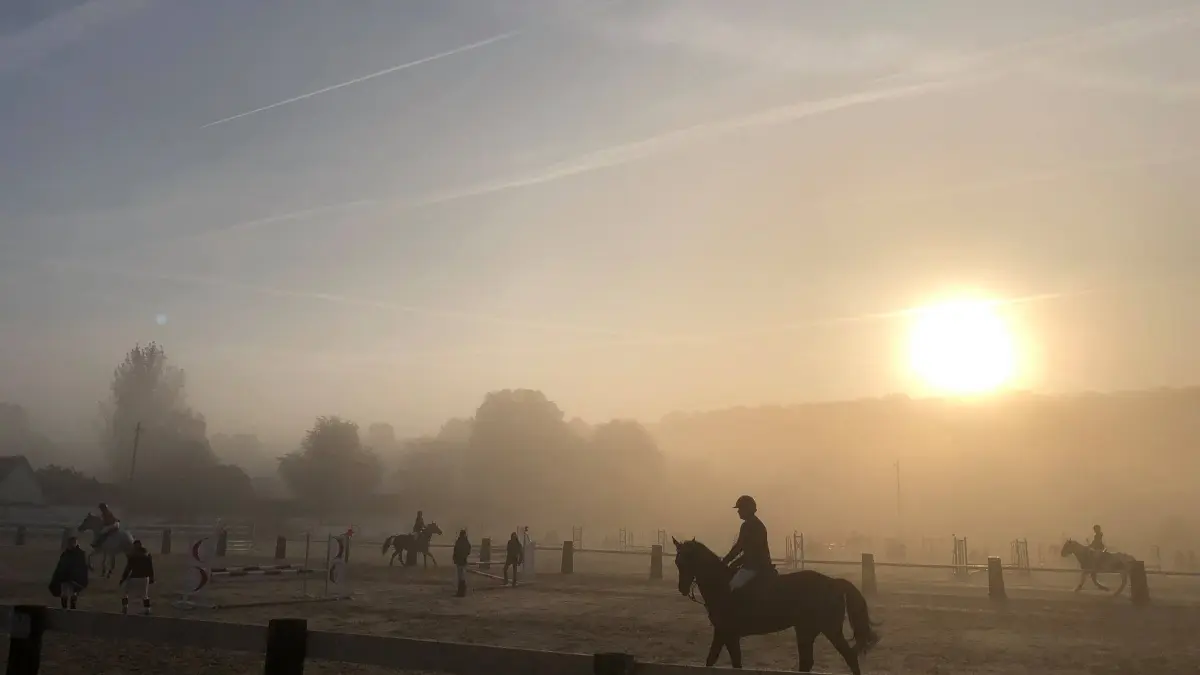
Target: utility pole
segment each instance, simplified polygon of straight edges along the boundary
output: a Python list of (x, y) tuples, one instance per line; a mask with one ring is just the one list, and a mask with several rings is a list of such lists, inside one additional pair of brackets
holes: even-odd
[(135, 432), (132, 449), (131, 462), (128, 483), (128, 488), (132, 493), (132, 488), (138, 450), (142, 426), (139, 420), (135, 427)]
[(900, 470), (900, 464), (897, 459), (894, 464), (896, 479), (896, 499), (897, 517), (898, 529), (902, 529), (902, 504), (901, 493)]

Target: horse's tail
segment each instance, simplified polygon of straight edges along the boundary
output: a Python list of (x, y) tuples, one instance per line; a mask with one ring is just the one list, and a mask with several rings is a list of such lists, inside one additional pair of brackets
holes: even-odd
[(395, 538), (395, 534), (387, 537), (384, 541), (381, 550), (381, 555), (386, 555), (393, 542)]
[(879, 624), (871, 621), (866, 600), (860, 590), (851, 582), (845, 579), (837, 579), (837, 583), (843, 595), (849, 621), (853, 634), (855, 651), (859, 654), (865, 654), (879, 642), (881, 636), (873, 628)]

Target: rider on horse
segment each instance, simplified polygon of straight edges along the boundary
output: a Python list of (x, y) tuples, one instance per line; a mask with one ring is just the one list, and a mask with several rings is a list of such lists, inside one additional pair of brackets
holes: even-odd
[(420, 510), (418, 510), (415, 521), (413, 526), (412, 533), (416, 534), (420, 534), (424, 530), (425, 526), (423, 516), (423, 512)]
[(1103, 539), (1104, 536), (1100, 525), (1096, 524), (1093, 529), (1094, 535), (1092, 540), (1088, 545), (1089, 548), (1095, 551), (1099, 554), (1105, 552), (1106, 548)]
[(110, 509), (106, 503), (100, 503), (98, 506), (103, 527), (97, 534), (92, 545), (94, 549), (98, 549), (108, 536), (113, 532), (120, 528), (120, 522)]
[(727, 565), (733, 564), (738, 568), (729, 584), (730, 590), (736, 592), (757, 577), (775, 571), (771, 559), (767, 531), (765, 526), (756, 514), (757, 508), (755, 500), (746, 494), (737, 499), (735, 504), (739, 517), (743, 520), (737, 541), (722, 561)]

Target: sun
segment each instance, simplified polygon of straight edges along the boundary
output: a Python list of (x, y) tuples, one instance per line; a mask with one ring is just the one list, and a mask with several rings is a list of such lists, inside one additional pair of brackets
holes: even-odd
[(944, 393), (963, 395), (991, 392), (1010, 382), (1016, 374), (1016, 352), (1013, 337), (1005, 321), (995, 310), (996, 303), (982, 300), (955, 300), (916, 310), (910, 334), (909, 361), (913, 372), (930, 387)]

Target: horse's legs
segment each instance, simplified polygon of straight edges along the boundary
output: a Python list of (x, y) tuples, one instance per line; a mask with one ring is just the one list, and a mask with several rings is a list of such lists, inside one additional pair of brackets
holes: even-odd
[(797, 670), (800, 672), (811, 672), (815, 662), (814, 653), (814, 645), (816, 634), (809, 630), (796, 626), (794, 629), (795, 634), (798, 658), (798, 665)]
[(726, 647), (729, 652), (731, 659), (731, 664), (734, 669), (742, 669), (742, 657), (740, 643), (740, 637), (736, 635), (731, 635), (726, 642)]
[(1124, 590), (1128, 582), (1128, 572), (1126, 569), (1122, 569), (1120, 575), (1121, 573), (1121, 580), (1119, 588), (1112, 594), (1115, 596), (1119, 596)]
[(1082, 570), (1079, 582), (1074, 591), (1077, 592), (1081, 590), (1086, 580), (1088, 574), (1087, 570)]
[(850, 645), (844, 636), (841, 625), (838, 625), (836, 630), (829, 630), (822, 632), (843, 657), (851, 671), (852, 675), (861, 675), (861, 671), (857, 653), (854, 647)]
[(1097, 578), (1096, 571), (1094, 570), (1090, 572), (1090, 577), (1094, 586), (1100, 590), (1104, 591), (1108, 591), (1108, 588), (1099, 583)]
[(435, 568), (439, 565), (438, 564), (435, 556), (431, 553), (427, 549), (424, 554), (428, 560), (432, 560)]
[(706, 667), (713, 667), (716, 663), (724, 646), (724, 639), (714, 627), (712, 640), (706, 663)]

